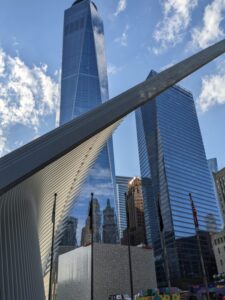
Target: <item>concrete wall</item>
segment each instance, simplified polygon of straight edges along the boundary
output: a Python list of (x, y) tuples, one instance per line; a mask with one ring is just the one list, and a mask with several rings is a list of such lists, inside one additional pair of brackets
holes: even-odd
[[(130, 294), (130, 282), (129, 271), (128, 250), (127, 246), (104, 244), (94, 244), (94, 300), (104, 300), (108, 299), (108, 296), (114, 294)], [(59, 272), (58, 279), (57, 300), (61, 300), (66, 299), (70, 300), (74, 299), (79, 300), (90, 300), (91, 274), (91, 246), (86, 247), (81, 247), (63, 255), (59, 256)], [(136, 293), (142, 289), (157, 287), (153, 254), (153, 249), (146, 249), (135, 247), (131, 247), (134, 292)]]

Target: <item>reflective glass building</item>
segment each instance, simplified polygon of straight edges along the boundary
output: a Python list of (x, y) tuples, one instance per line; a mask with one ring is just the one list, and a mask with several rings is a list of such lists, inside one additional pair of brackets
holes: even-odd
[(120, 240), (123, 236), (123, 232), (127, 227), (126, 207), (125, 198), (125, 193), (129, 192), (128, 191), (128, 184), (132, 179), (132, 177), (118, 176), (116, 176), (116, 190), (117, 196), (116, 194), (118, 213), (117, 211), (118, 220), (118, 224), (119, 234)]
[[(77, 0), (70, 8), (65, 11), (64, 22), (63, 47), (62, 68), (61, 95), (60, 120), (61, 125), (73, 119), (94, 108), (108, 100), (108, 90), (107, 69), (105, 56), (103, 23), (98, 13), (97, 8), (94, 3), (89, 0)], [(77, 241), (79, 246), (81, 241), (81, 233), (87, 218), (90, 198), (90, 194), (94, 192), (94, 197), (98, 202), (100, 206), (101, 216), (99, 222), (102, 225), (102, 212), (107, 203), (108, 198), (113, 206), (115, 202), (115, 176), (112, 140), (109, 140), (101, 152), (96, 162), (92, 168), (86, 181), (82, 187), (80, 195), (76, 200), (71, 214), (78, 218), (77, 231)], [(100, 237), (98, 241), (102, 240), (102, 228), (100, 228)]]
[[(164, 233), (169, 264), (170, 275), (173, 286), (179, 286), (200, 281), (201, 275), (200, 259), (196, 242), (195, 231), (191, 205), (188, 196), (191, 192), (198, 214), (202, 249), (207, 273), (209, 277), (216, 272), (214, 260), (210, 242), (210, 237), (207, 231), (215, 232), (220, 230), (222, 222), (209, 171), (192, 93), (178, 86), (173, 86), (136, 111), (136, 117), (141, 174), (145, 178), (149, 178), (152, 185), (145, 197), (146, 204), (149, 208), (149, 215), (152, 243), (154, 248), (158, 282), (162, 285), (166, 285), (160, 238), (157, 205), (159, 198), (164, 226)], [(154, 76), (155, 72), (151, 71), (150, 76)]]

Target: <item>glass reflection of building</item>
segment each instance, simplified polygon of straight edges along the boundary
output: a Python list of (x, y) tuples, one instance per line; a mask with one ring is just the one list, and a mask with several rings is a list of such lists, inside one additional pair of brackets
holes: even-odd
[(108, 198), (107, 203), (105, 208), (103, 211), (103, 243), (111, 244), (115, 244), (118, 243), (118, 232), (115, 214), (115, 211), (113, 207), (111, 207), (110, 201)]
[(216, 187), (220, 204), (221, 212), (223, 218), (224, 224), (225, 227), (225, 168), (222, 169), (218, 171), (219, 172), (214, 173), (214, 180), (215, 178)]
[[(101, 215), (100, 206), (98, 200), (94, 198), (92, 203), (92, 222), (89, 213), (86, 220), (85, 226), (82, 228), (81, 239), (81, 246), (86, 246), (91, 244), (92, 235), (93, 233), (93, 241), (96, 243), (101, 243)], [(89, 204), (89, 210), (88, 214), (90, 211), (90, 208), (91, 202)], [(91, 231), (91, 227), (93, 231), (92, 233)]]
[(77, 246), (77, 237), (76, 235), (77, 231), (78, 219), (71, 216), (67, 219), (65, 228), (60, 244), (60, 246)]
[(126, 206), (127, 214), (129, 217), (129, 224), (127, 224), (129, 227), (129, 231), (127, 227), (123, 233), (122, 244), (128, 244), (128, 236), (131, 245), (135, 246), (140, 245), (147, 245), (146, 239), (145, 218), (144, 203), (142, 189), (142, 183), (140, 177), (135, 177), (129, 181), (128, 186), (128, 190), (126, 194)]
[(209, 169), (211, 173), (215, 173), (218, 172), (218, 165), (217, 160), (216, 158), (212, 158), (207, 160)]
[[(89, 0), (77, 0), (70, 8), (65, 11), (64, 22), (63, 47), (62, 69), (61, 92), (60, 121), (60, 126), (72, 119), (77, 117), (95, 107), (108, 100), (108, 86), (106, 62), (105, 57), (103, 24), (94, 3)], [(112, 139), (110, 139), (101, 152), (96, 162), (91, 169), (86, 182), (82, 185), (80, 196), (76, 199), (75, 204), (71, 213), (75, 217), (79, 216), (77, 233), (78, 235), (78, 243), (80, 243), (82, 229), (85, 225), (86, 218), (91, 192), (98, 199), (101, 210), (104, 208), (105, 200), (109, 198), (114, 205), (115, 199), (115, 176)]]
[[(210, 173), (211, 178), (212, 180), (215, 196), (216, 199), (218, 203), (220, 203), (219, 196), (218, 198), (218, 193), (216, 185), (214, 178), (215, 175), (218, 171), (218, 165), (217, 160), (216, 158), (212, 158), (207, 160)], [(215, 222), (215, 217), (212, 213), (211, 216), (209, 213), (209, 219), (211, 219), (211, 221), (209, 222), (208, 231), (210, 231), (210, 223), (214, 222)]]
[(117, 206), (118, 212), (117, 210), (118, 226), (120, 240), (123, 236), (123, 232), (127, 227), (126, 209), (125, 198), (125, 193), (127, 193), (128, 189), (128, 184), (132, 179), (132, 177), (118, 176), (116, 176), (116, 191), (117, 195), (116, 196), (117, 202)]
[[(187, 195), (191, 192), (197, 209), (200, 229), (203, 233), (207, 230), (213, 231), (220, 231), (222, 223), (209, 172), (195, 106), (192, 94), (179, 86), (173, 86), (136, 111), (136, 116), (141, 174), (143, 178), (150, 178), (153, 190), (149, 192), (150, 198), (143, 200), (148, 202), (150, 209), (151, 236), (155, 254), (158, 283), (162, 285), (166, 284), (162, 257), (156, 201), (160, 198), (161, 209), (164, 226), (164, 232), (169, 264), (170, 274), (173, 285), (179, 285), (189, 282), (197, 282), (201, 276), (199, 257), (195, 236), (195, 231), (191, 206)], [(211, 249), (204, 251), (204, 258), (208, 277), (212, 275), (215, 270), (215, 264)], [(201, 240), (202, 248), (209, 247), (208, 238), (202, 233)], [(149, 77), (154, 76), (155, 72), (151, 71)]]

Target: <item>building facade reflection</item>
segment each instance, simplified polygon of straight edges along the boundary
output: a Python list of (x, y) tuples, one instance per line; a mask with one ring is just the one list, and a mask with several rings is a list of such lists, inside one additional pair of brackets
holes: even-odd
[(128, 190), (126, 194), (126, 205), (127, 213), (129, 216), (129, 228), (125, 229), (123, 232), (122, 244), (128, 244), (128, 237), (130, 240), (130, 245), (135, 245), (133, 246), (144, 244), (142, 245), (147, 245), (146, 237), (145, 218), (144, 203), (142, 189), (142, 183), (140, 178), (134, 177), (129, 181), (128, 186)]
[(127, 227), (126, 208), (125, 197), (125, 193), (127, 193), (128, 188), (128, 184), (131, 179), (132, 181), (132, 177), (118, 176), (116, 176), (116, 190), (117, 210), (118, 224), (119, 236), (120, 240), (123, 236), (123, 232)]

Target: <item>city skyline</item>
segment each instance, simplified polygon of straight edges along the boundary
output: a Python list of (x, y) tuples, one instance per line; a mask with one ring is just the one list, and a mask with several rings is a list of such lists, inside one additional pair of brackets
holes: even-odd
[[(166, 199), (166, 194), (172, 191), (179, 192), (179, 185), (183, 196), (182, 184), (174, 186), (172, 177), (179, 181), (188, 179), (188, 193), (191, 186), (195, 186), (195, 194), (203, 194), (203, 199), (199, 197), (196, 206), (203, 207), (205, 199), (210, 200), (213, 190), (210, 186), (210, 175), (205, 155), (193, 100), (191, 93), (175, 85), (181, 79), (190, 74), (216, 57), (225, 52), (225, 39), (211, 47), (207, 48), (146, 81), (121, 94), (112, 101), (105, 103), (86, 113), (55, 129), (6, 156), (1, 158), (1, 188), (2, 242), (1, 254), (2, 270), (6, 275), (2, 280), (1, 284), (5, 298), (12, 299), (19, 294), (21, 299), (27, 298), (44, 299), (42, 276), (44, 280), (46, 294), (49, 285), (49, 299), (52, 294), (52, 264), (56, 248), (60, 241), (73, 200), (78, 194), (82, 183), (87, 177), (89, 169), (119, 123), (119, 120), (138, 107), (142, 110), (146, 107), (149, 101), (152, 106), (156, 105), (155, 97), (162, 100), (162, 106), (157, 107), (161, 120), (155, 123), (155, 132), (160, 134), (157, 142), (152, 144), (153, 148), (159, 146), (160, 170), (162, 177), (162, 193), (160, 193), (160, 203)], [(40, 116), (48, 116), (51, 105), (46, 96), (46, 79), (48, 83), (47, 90), (49, 95), (57, 87), (46, 74), (48, 66), (33, 66), (32, 73), (19, 58), (10, 58), (3, 53), (1, 68), (3, 80), (5, 80), (5, 74), (9, 69), (12, 81), (4, 91), (3, 96), (7, 98), (8, 88), (12, 93), (12, 97), (18, 97), (19, 107), (13, 106), (9, 115), (4, 115), (6, 109), (1, 110), (1, 115), (15, 123), (14, 117), (21, 118), (25, 127), (27, 114), (22, 114), (23, 109), (31, 109), (30, 122), (38, 134)], [(108, 243), (115, 243), (117, 238), (117, 231), (114, 210), (108, 198), (106, 207), (103, 213), (103, 240)], [(175, 222), (174, 238), (173, 242), (185, 243), (194, 243), (196, 230), (192, 236), (182, 235), (178, 233), (192, 233), (192, 231), (179, 230), (181, 221)], [(214, 230), (219, 224), (219, 220), (212, 220), (210, 215), (203, 216), (203, 226), (199, 219), (200, 229), (210, 226)], [(32, 106), (32, 96), (27, 92), (30, 85), (38, 94), (39, 88), (43, 92), (37, 102), (38, 108)], [(71, 33), (78, 28), (82, 28), (84, 23), (72, 20), (68, 31), (66, 25), (64, 33)], [(202, 188), (191, 180), (195, 174), (199, 174), (196, 162), (202, 172), (196, 180), (199, 184), (205, 179), (209, 185)], [(181, 157), (185, 162), (185, 166), (195, 167), (188, 174), (182, 174), (183, 169), (179, 167)], [(100, 207), (96, 200), (96, 228), (100, 223)], [(169, 198), (178, 212), (181, 200)], [(162, 207), (162, 211), (170, 224), (168, 214), (172, 212)], [(206, 232), (204, 243), (210, 244), (210, 236)], [(130, 271), (131, 272), (131, 250), (128, 246)], [(145, 208), (143, 203), (139, 202), (138, 206), (142, 212)], [(180, 266), (182, 270), (191, 268), (188, 264)], [(193, 274), (193, 269), (198, 268), (196, 263), (187, 274)], [(20, 82), (12, 79), (25, 79), (25, 86)], [(161, 139), (165, 140), (165, 150), (162, 144), (157, 144)], [(194, 254), (194, 249), (187, 254), (188, 259)], [(137, 220), (139, 216), (143, 225), (143, 214), (137, 214)], [(94, 264), (92, 246), (92, 259), (85, 262)], [(93, 279), (92, 275), (91, 298), (93, 298)], [(173, 189), (165, 189), (165, 181)], [(153, 124), (156, 118), (152, 117), (148, 125)], [(181, 139), (183, 143), (178, 143), (175, 134)], [(192, 224), (188, 217), (184, 224)], [(32, 85), (33, 80), (38, 80), (38, 85)], [(154, 187), (155, 177), (152, 173), (152, 183)], [(90, 1), (77, 0), (79, 4)], [(157, 189), (153, 195), (158, 200)], [(133, 296), (133, 289), (131, 281), (131, 299)], [(98, 31), (101, 37), (98, 42), (102, 41), (102, 32)], [(207, 209), (216, 209), (208, 204)], [(211, 249), (207, 245), (205, 254)], [(188, 109), (188, 103), (191, 103), (192, 109)], [(23, 107), (19, 97), (23, 97)], [(1, 101), (1, 106), (9, 103)], [(166, 181), (168, 174), (172, 180)], [(73, 224), (77, 227), (79, 219)], [(185, 250), (181, 247), (179, 255)], [(171, 90), (176, 102), (170, 95)], [(215, 274), (216, 268), (209, 273)], [(174, 256), (169, 263), (173, 264)], [(177, 108), (167, 110), (172, 106)], [(170, 131), (171, 139), (167, 136)], [(88, 215), (92, 215), (89, 208)], [(1, 127), (5, 129), (6, 123)], [(173, 214), (171, 218), (176, 221)], [(179, 176), (178, 171), (184, 176)], [(168, 225), (165, 230), (170, 230)], [(184, 284), (180, 282), (179, 286)]]
[[(61, 66), (62, 22), (63, 10), (71, 6), (72, 0), (61, 3), (50, 1), (46, 3), (42, 2), (21, 4), (1, 3), (0, 16), (5, 25), (4, 30), (0, 29), (1, 45), (1, 56), (8, 67), (6, 77), (0, 79), (1, 83), (8, 88), (3, 90), (8, 96), (9, 74), (17, 76), (17, 82), (23, 82), (22, 89), (18, 90), (14, 84), (13, 88), (19, 92), (17, 98), (10, 95), (9, 100), (2, 108), (1, 120), (3, 125), (1, 129), (1, 149), (11, 150), (52, 129), (55, 125), (55, 109), (58, 97), (56, 92), (52, 93), (59, 85), (54, 74)], [(191, 6), (191, 2), (184, 7), (184, 14), (179, 13), (177, 17), (188, 19), (187, 32), (179, 38), (184, 40), (178, 44), (175, 40), (176, 47), (169, 43), (161, 54), (156, 55), (150, 50), (159, 45), (154, 38), (158, 22), (163, 21), (166, 17), (164, 8), (156, 0), (150, 5), (148, 1), (143, 0), (143, 4), (137, 7), (135, 3), (126, 3), (125, 8), (121, 6), (116, 13), (118, 2), (112, 1), (106, 2), (95, 0), (105, 24), (105, 31), (109, 78), (110, 97), (115, 95), (136, 83), (143, 80), (152, 68), (159, 70), (167, 65), (185, 57), (193, 51), (186, 46), (193, 40), (192, 33), (195, 28), (203, 31), (204, 23), (203, 18), (208, 4), (212, 6), (212, 13), (216, 13), (213, 5), (214, 1), (206, 1), (205, 4)], [(120, 127), (114, 136), (116, 174), (131, 176), (139, 174), (134, 116), (132, 113)], [(209, 111), (204, 113), (199, 112), (199, 117), (207, 158), (218, 157), (219, 169), (225, 165), (224, 150), (224, 141), (219, 137), (223, 134), (225, 106), (223, 104), (209, 107)], [(216, 79), (223, 81), (223, 56), (191, 77), (184, 80), (181, 84), (193, 92), (195, 101), (202, 95), (203, 87), (201, 80), (210, 83), (209, 88), (214, 81), (218, 95), (213, 90), (208, 89), (209, 99), (223, 103), (223, 84), (218, 87)], [(38, 96), (41, 104), (39, 107), (35, 99), (34, 113), (27, 111), (23, 114), (24, 109), (22, 96), (24, 92), (29, 96), (29, 90), (35, 95), (34, 88), (37, 84), (37, 90), (44, 92)], [(205, 40), (205, 42), (212, 42), (222, 37), (223, 32), (217, 30), (215, 36)], [(28, 19), (34, 28), (35, 35), (25, 31)], [(35, 83), (26, 83), (26, 72), (30, 72)], [(31, 21), (29, 12), (35, 8), (36, 14)], [(33, 104), (33, 98), (28, 97), (28, 106)], [(13, 22), (6, 18), (9, 13), (13, 16)], [(174, 7), (170, 7), (171, 16), (175, 15)], [(129, 144), (130, 153), (126, 154), (125, 147)], [(47, 13), (48, 9), (53, 10), (50, 19)], [(199, 16), (199, 22), (193, 21), (196, 16)], [(153, 10), (154, 12), (150, 21), (149, 16)], [(220, 6), (220, 12), (222, 16), (224, 12)], [(217, 24), (221, 29), (222, 22)], [(40, 25), (40, 17), (44, 19)], [(9, 107), (11, 112), (10, 117), (8, 111)], [(47, 94), (46, 101), (42, 101)], [(137, 35), (141, 28), (141, 34)], [(29, 18), (26, 20), (25, 15)]]

